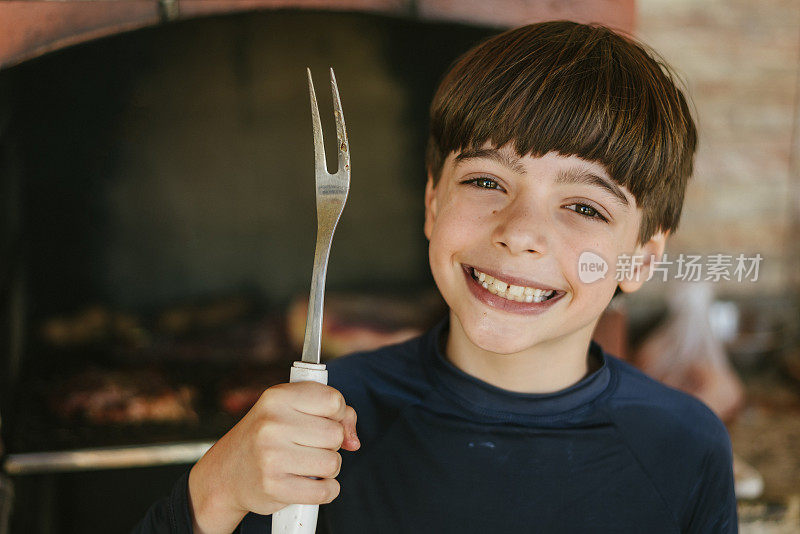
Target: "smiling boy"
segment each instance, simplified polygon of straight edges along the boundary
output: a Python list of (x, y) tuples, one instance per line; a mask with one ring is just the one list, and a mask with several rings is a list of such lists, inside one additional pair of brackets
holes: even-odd
[[(139, 527), (139, 532), (269, 532), (269, 515), (289, 503), (322, 503), (318, 532), (431, 532), (732, 533), (737, 531), (730, 440), (723, 424), (698, 400), (660, 384), (606, 352), (591, 339), (596, 322), (616, 291), (637, 291), (677, 225), (696, 144), (696, 131), (685, 99), (663, 67), (637, 43), (602, 27), (559, 21), (516, 28), (480, 44), (456, 62), (441, 83), (432, 103), (424, 225), (433, 277), (450, 310), (448, 318), (419, 338), (370, 353), (355, 354), (329, 363), (330, 387), (312, 383), (284, 384), (268, 389), (254, 408), (197, 463), (166, 500), (156, 504)], [(578, 258), (588, 251), (612, 265), (607, 276), (591, 283), (581, 282)], [(621, 254), (649, 257), (635, 277), (617, 282), (613, 265)]]

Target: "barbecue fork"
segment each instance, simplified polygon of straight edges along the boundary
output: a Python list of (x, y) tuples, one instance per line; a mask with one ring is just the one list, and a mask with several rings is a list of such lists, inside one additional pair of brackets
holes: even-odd
[[(324, 292), (327, 266), (333, 234), (345, 204), (350, 184), (350, 161), (349, 146), (339, 93), (332, 67), (330, 73), (338, 144), (338, 168), (335, 174), (328, 173), (320, 117), (310, 69), (307, 69), (311, 106), (314, 141), (317, 220), (318, 226), (304, 343), (301, 361), (295, 361), (290, 371), (290, 382), (311, 381), (327, 384), (327, 372), (325, 364), (320, 364), (320, 350)], [(273, 514), (272, 534), (311, 534), (315, 533), (319, 505), (294, 504), (288, 506)]]

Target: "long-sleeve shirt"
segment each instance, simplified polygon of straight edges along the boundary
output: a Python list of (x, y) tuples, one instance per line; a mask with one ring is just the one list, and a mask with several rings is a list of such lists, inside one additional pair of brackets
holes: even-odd
[[(722, 422), (698, 399), (657, 382), (592, 342), (587, 353), (597, 368), (571, 387), (550, 394), (528, 394), (502, 390), (456, 368), (443, 354), (442, 343), (448, 327), (447, 319), (419, 338), (372, 352), (354, 354), (329, 362), (329, 384), (339, 390), (358, 415), (357, 431), (363, 446), (355, 453), (342, 450), (341, 493), (332, 503), (321, 506), (317, 532), (333, 534), (372, 533), (487, 533), (502, 532), (573, 533), (734, 533), (738, 532), (730, 439)], [(174, 486), (171, 496), (155, 504), (137, 529), (139, 533), (192, 532), (187, 495), (187, 475)], [(241, 534), (270, 533), (271, 517), (249, 514), (237, 528)]]

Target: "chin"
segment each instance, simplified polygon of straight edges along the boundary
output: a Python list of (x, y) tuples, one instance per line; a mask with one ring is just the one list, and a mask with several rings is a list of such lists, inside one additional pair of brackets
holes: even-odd
[(531, 326), (525, 327), (521, 325), (511, 325), (508, 320), (503, 320), (486, 315), (471, 321), (468, 317), (465, 322), (460, 316), (459, 320), (466, 336), (473, 345), (485, 351), (503, 355), (516, 354), (542, 342), (543, 340), (531, 335)]

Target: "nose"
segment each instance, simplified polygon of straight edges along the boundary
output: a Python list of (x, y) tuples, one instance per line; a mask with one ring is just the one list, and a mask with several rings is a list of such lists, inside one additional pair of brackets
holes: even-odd
[(513, 254), (521, 254), (532, 253), (545, 254), (547, 250), (547, 241), (549, 221), (546, 213), (542, 210), (538, 210), (528, 202), (518, 199), (511, 203), (495, 214), (496, 223), (492, 238), (495, 246), (502, 248)]

